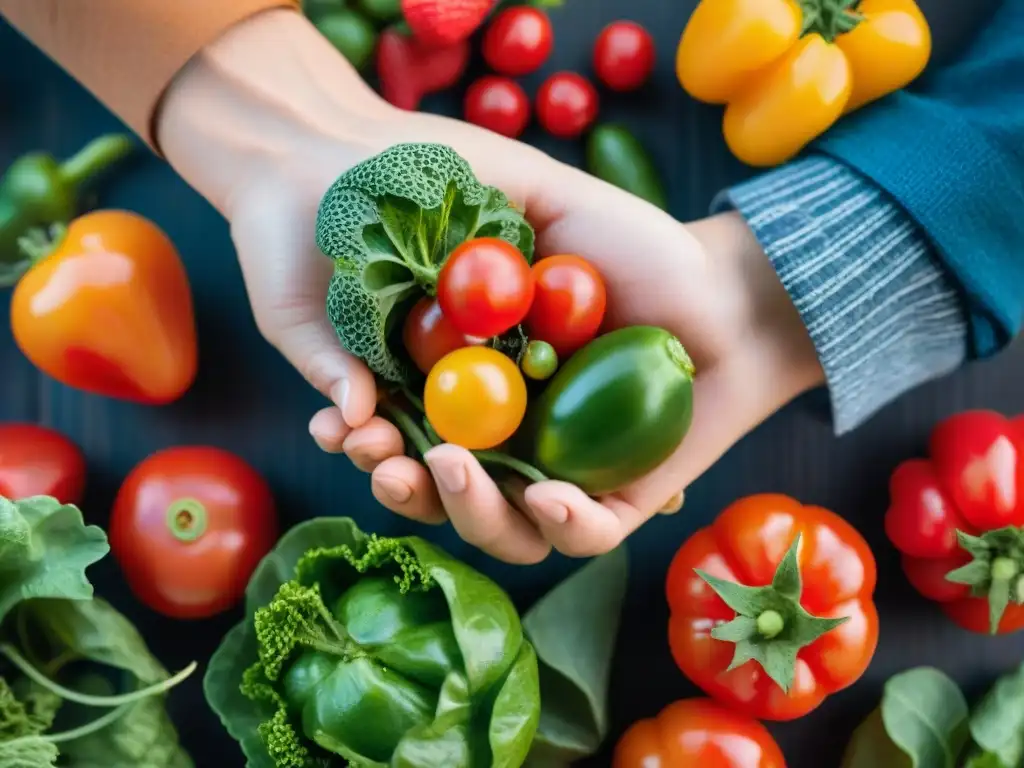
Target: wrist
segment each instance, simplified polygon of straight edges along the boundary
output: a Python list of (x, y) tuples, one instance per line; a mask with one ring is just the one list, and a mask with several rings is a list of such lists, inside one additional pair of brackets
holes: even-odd
[(723, 284), (731, 287), (730, 293), (735, 299), (732, 311), (739, 315), (738, 327), (745, 329), (737, 343), (771, 384), (771, 389), (781, 404), (825, 383), (825, 377), (815, 346), (797, 309), (758, 239), (739, 213), (732, 211), (709, 217), (689, 225), (690, 230), (702, 245), (707, 255), (719, 268)]
[(302, 15), (291, 10), (277, 9), (260, 13), (237, 24), (195, 56), (170, 85), (157, 115), (156, 137), (165, 158), (183, 178), (225, 216), (237, 190), (246, 189), (259, 178), (273, 175), (301, 152), (319, 156), (324, 164), (338, 165), (338, 173), (370, 152), (375, 125), (394, 110), (375, 94), (351, 66)]

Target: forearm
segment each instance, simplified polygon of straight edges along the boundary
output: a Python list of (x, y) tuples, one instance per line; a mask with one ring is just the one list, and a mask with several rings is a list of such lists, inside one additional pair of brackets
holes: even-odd
[(297, 8), (296, 0), (105, 0), (0, 0), (0, 15), (71, 74), (144, 139), (151, 140), (151, 118), (168, 83), (193, 55), (239, 21), (273, 6)]
[[(280, 159), (301, 147), (322, 146), (324, 163), (344, 167), (359, 159), (356, 147), (374, 134), (374, 125), (389, 109), (347, 62), (302, 16), (287, 11), (271, 10), (242, 21), (196, 55), (170, 85), (157, 118), (157, 134), (162, 151), (177, 172), (223, 213), (227, 211), (233, 189), (246, 189), (246, 179), (262, 176), (270, 164), (280, 167)], [(337, 157), (350, 147), (353, 157)]]

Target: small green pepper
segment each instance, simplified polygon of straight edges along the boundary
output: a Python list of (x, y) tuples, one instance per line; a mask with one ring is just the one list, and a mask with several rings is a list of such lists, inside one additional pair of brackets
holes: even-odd
[(684, 439), (692, 420), (692, 400), (693, 364), (678, 339), (661, 328), (637, 326), (617, 330), (595, 339), (566, 362), (531, 407), (523, 427), (520, 447), (525, 458), (547, 476), (574, 483), (593, 496), (619, 489), (647, 474), (670, 456)]
[(595, 127), (588, 138), (586, 152), (588, 171), (593, 175), (625, 190), (663, 209), (667, 209), (667, 200), (663, 185), (653, 160), (647, 150), (631, 132), (621, 125), (602, 124)]
[(317, 28), (338, 51), (358, 70), (363, 69), (371, 60), (376, 46), (377, 32), (372, 23), (356, 11), (346, 9), (342, 9), (314, 17), (314, 23)]
[(135, 144), (127, 135), (105, 135), (93, 140), (63, 163), (46, 153), (36, 152), (23, 155), (10, 165), (0, 181), (0, 286), (12, 285), (30, 264), (30, 260), (21, 250), (19, 240), (46, 232), (52, 227), (66, 225), (79, 213), (80, 194), (88, 182), (108, 167), (128, 155)]

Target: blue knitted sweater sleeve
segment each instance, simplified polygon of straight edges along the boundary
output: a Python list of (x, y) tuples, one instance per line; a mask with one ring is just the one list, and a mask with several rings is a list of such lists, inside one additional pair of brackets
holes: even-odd
[(1024, 312), (1024, 0), (1004, 0), (988, 25), (959, 60), (920, 80), (912, 89), (891, 96), (841, 121), (813, 148), (842, 162), (881, 188), (916, 222), (962, 293), (969, 323), (969, 355), (980, 358), (996, 353), (1019, 332)]

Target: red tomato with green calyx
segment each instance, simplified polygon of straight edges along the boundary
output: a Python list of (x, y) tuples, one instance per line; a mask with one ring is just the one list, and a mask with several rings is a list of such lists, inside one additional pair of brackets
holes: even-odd
[(530, 116), (530, 105), (528, 97), (521, 86), (509, 78), (494, 76), (485, 76), (475, 81), (467, 90), (464, 102), (464, 114), (466, 121), (505, 136), (515, 138), (521, 135), (527, 126)]
[(609, 88), (616, 91), (630, 91), (639, 88), (649, 79), (655, 64), (655, 44), (649, 32), (639, 24), (629, 21), (616, 21), (605, 27), (597, 39), (594, 51), (594, 68), (599, 79)]
[(85, 459), (80, 449), (64, 435), (50, 428), (31, 424), (13, 423), (0, 425), (0, 495), (11, 500), (18, 500), (40, 495), (52, 497), (65, 504), (79, 504), (84, 490), (86, 468)]
[(569, 139), (578, 137), (594, 122), (598, 113), (598, 94), (592, 83), (580, 74), (572, 72), (562, 72), (551, 75), (541, 86), (537, 95), (537, 116), (542, 128), (555, 137)]
[(785, 761), (778, 745), (764, 726), (755, 720), (736, 713), (717, 703), (706, 699), (687, 699), (668, 704), (656, 717), (635, 722), (620, 738), (613, 755), (612, 768), (785, 768)]
[(666, 590), (670, 609), (669, 642), (675, 661), (685, 675), (712, 697), (736, 711), (761, 720), (793, 720), (813, 711), (829, 696), (853, 684), (865, 673), (878, 644), (878, 616), (872, 597), (876, 582), (876, 564), (868, 545), (852, 525), (828, 510), (802, 504), (783, 495), (765, 494), (743, 498), (726, 509), (711, 526), (697, 532), (679, 549), (668, 571)]
[(554, 348), (560, 359), (564, 360), (597, 336), (606, 311), (607, 296), (605, 284), (597, 270), (589, 262), (577, 256), (564, 254), (551, 256), (534, 263), (533, 270), (536, 287), (534, 299), (524, 322), (529, 338), (547, 342)]
[(437, 295), (442, 312), (460, 332), (468, 336), (488, 338), (500, 335), (522, 322), (534, 298), (534, 277), (526, 258), (514, 245), (497, 238), (476, 238), (463, 243), (450, 254), (439, 274), (437, 288)]
[(119, 489), (110, 522), (110, 546), (137, 598), (152, 609), (172, 618), (193, 619), (210, 617), (234, 606), (242, 597), (251, 574), (276, 541), (278, 528), (275, 506), (269, 486), (254, 468), (232, 453), (214, 447), (188, 446), (166, 449), (150, 456), (133, 469)]
[(521, 76), (534, 72), (545, 63), (553, 49), (553, 34), (550, 19), (542, 10), (524, 5), (509, 8), (498, 13), (485, 32), (482, 43), (484, 61), (495, 71), (508, 76)]
[(940, 422), (931, 433), (928, 459), (913, 459), (898, 465), (890, 480), (890, 503), (885, 520), (886, 534), (902, 555), (902, 566), (909, 581), (924, 596), (939, 603), (944, 612), (960, 627), (978, 633), (1005, 634), (1024, 629), (1024, 418), (1009, 419), (992, 411), (966, 411)]
[(462, 347), (483, 343), (484, 339), (467, 336), (459, 332), (443, 313), (437, 300), (425, 297), (416, 303), (407, 316), (403, 328), (403, 343), (406, 350), (419, 370), (427, 375), (437, 362), (451, 352)]

